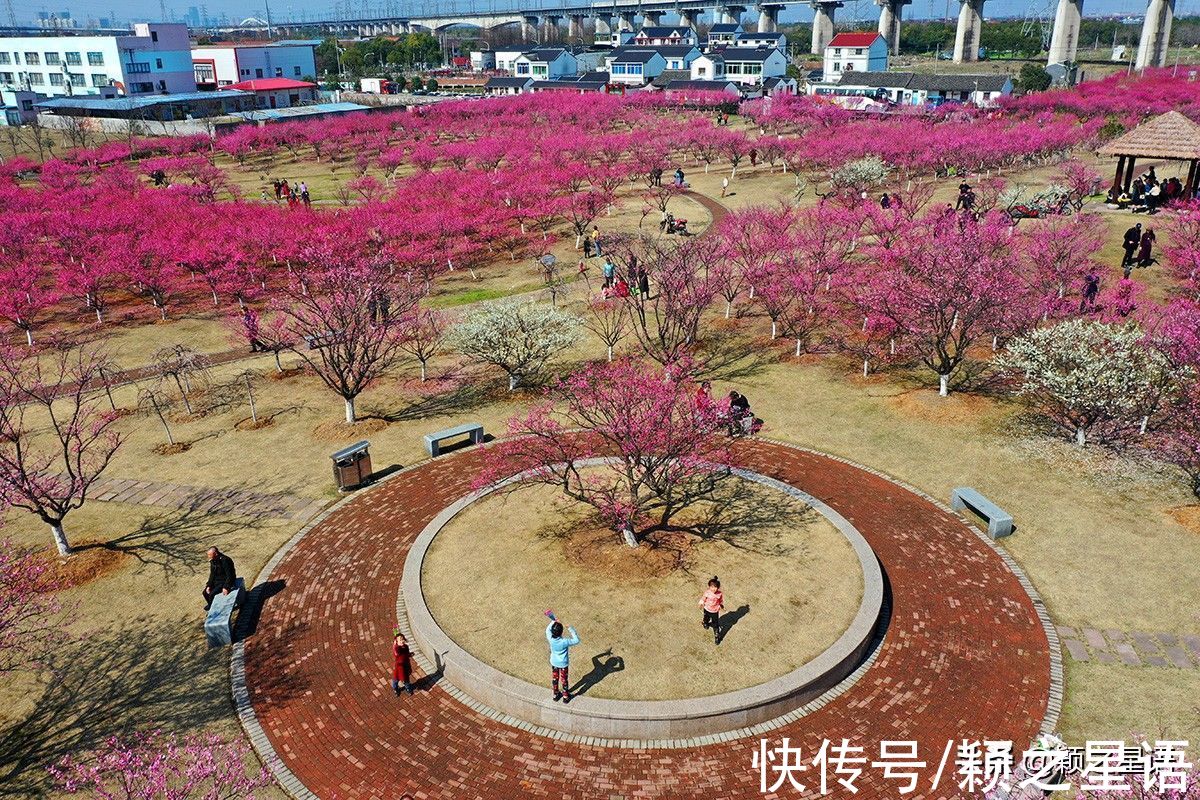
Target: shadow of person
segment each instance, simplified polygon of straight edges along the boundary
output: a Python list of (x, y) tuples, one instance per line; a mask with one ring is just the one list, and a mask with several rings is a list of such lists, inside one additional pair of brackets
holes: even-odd
[(719, 629), (716, 642), (719, 644), (728, 634), (731, 629), (745, 616), (750, 612), (750, 606), (744, 604), (735, 610), (721, 615), (719, 619)]
[(572, 695), (582, 695), (592, 688), (609, 675), (624, 670), (625, 666), (623, 657), (612, 655), (611, 648), (592, 657), (592, 669), (577, 682), (571, 689)]

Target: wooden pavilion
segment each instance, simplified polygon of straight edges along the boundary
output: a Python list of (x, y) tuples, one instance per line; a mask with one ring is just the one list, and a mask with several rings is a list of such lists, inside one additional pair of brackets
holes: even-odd
[(1113, 187), (1115, 191), (1128, 191), (1135, 176), (1135, 165), (1138, 158), (1164, 159), (1188, 162), (1189, 166), (1185, 186), (1185, 197), (1191, 197), (1196, 187), (1198, 178), (1197, 171), (1200, 160), (1200, 126), (1184, 115), (1176, 111), (1169, 111), (1142, 124), (1100, 148), (1098, 154), (1118, 157)]

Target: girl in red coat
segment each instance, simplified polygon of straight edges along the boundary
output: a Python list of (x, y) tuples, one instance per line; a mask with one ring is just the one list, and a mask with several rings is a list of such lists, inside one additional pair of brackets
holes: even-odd
[(393, 655), (394, 659), (391, 684), (395, 694), (399, 696), (402, 689), (410, 695), (414, 694), (411, 682), (411, 653), (407, 641), (399, 629), (394, 629)]

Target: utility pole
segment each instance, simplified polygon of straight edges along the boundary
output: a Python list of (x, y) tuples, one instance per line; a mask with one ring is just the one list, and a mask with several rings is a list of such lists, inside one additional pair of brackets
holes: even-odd
[(18, 25), (12, 0), (6, 0), (7, 10), (11, 26), (15, 29)]

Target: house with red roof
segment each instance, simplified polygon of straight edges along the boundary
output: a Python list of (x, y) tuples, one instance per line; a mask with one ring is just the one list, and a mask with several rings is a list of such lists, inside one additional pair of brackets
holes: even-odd
[(843, 32), (835, 35), (826, 47), (824, 53), (824, 72), (823, 77), (826, 82), (839, 80), (846, 73), (887, 71), (889, 63), (889, 55), (886, 39), (877, 32)]
[(268, 109), (284, 108), (315, 103), (318, 99), (318, 88), (315, 83), (289, 78), (273, 77), (275, 78), (259, 78), (243, 81), (226, 86), (221, 86), (220, 90), (236, 90), (254, 93), (256, 100), (256, 106), (260, 109)]

